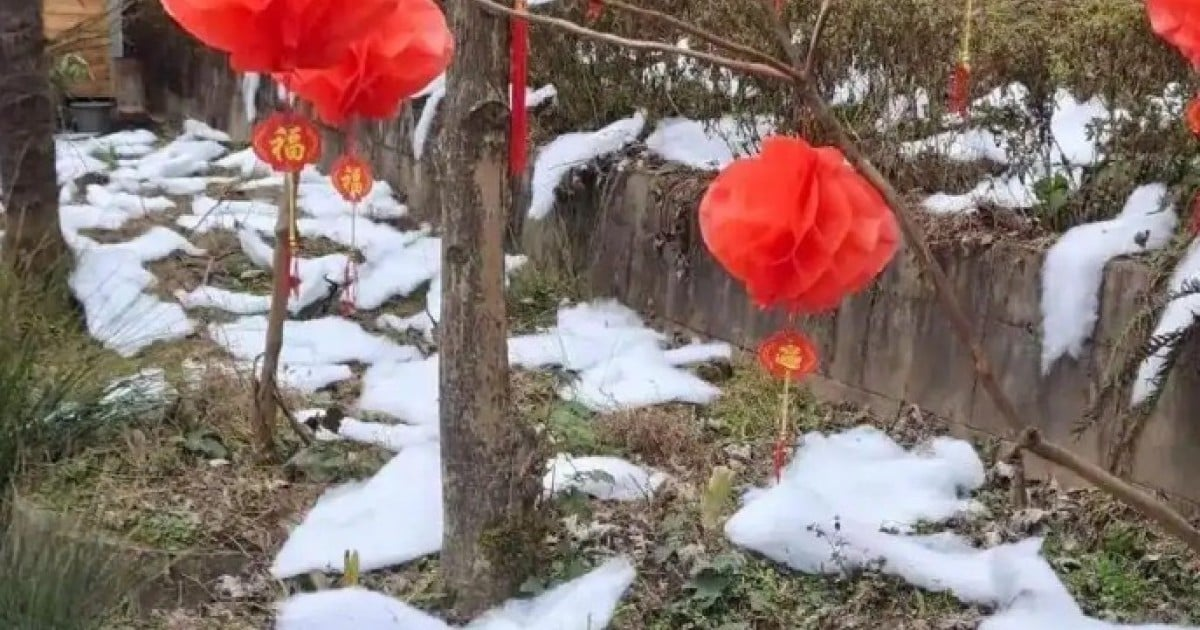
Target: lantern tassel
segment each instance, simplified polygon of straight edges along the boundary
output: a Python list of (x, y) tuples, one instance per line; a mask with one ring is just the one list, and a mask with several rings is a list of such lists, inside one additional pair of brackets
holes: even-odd
[(286, 244), (288, 259), (292, 264), (288, 281), (292, 299), (299, 299), (300, 278), (299, 259), (299, 240), (297, 219), (298, 193), (298, 173), (288, 173), (285, 179), (288, 219), (288, 240)]
[[(521, 177), (525, 172), (527, 160), (528, 113), (526, 107), (526, 98), (529, 46), (528, 23), (524, 18), (514, 17), (510, 22), (510, 77), (511, 89), (510, 104), (509, 173), (512, 178)], [(517, 11), (523, 12), (527, 10), (526, 0), (515, 0), (514, 7)]]
[(964, 13), (963, 33), (959, 58), (953, 70), (948, 91), (949, 109), (960, 116), (965, 116), (969, 105), (970, 97), (971, 69), (971, 45), (973, 18), (973, 0), (967, 0)]
[(773, 451), (773, 473), (776, 483), (781, 482), (782, 472), (787, 459), (788, 443), (790, 431), (790, 390), (791, 372), (789, 371), (783, 380), (783, 389), (781, 395), (781, 411), (778, 436)]

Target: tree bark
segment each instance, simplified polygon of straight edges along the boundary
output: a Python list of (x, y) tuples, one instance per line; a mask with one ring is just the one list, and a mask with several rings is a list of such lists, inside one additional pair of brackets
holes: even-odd
[(442, 316), (440, 324), (440, 415), (445, 524), (441, 562), (442, 574), (457, 617), (472, 617), (514, 593), (532, 568), (541, 534), (535, 512), (541, 463), (533, 430), (511, 414), (508, 373), (503, 244), (509, 198), (506, 160), (508, 109), (508, 32), (506, 20), (485, 13), (469, 0), (456, 0), (446, 3), (456, 40), (456, 56), (448, 74), (442, 126), (433, 152), (442, 224)]
[(40, 0), (4, 0), (0, 5), (0, 202), (7, 211), (2, 256), (8, 268), (29, 279), (45, 278), (55, 265), (65, 262), (66, 247), (59, 227), (55, 148), (53, 138), (55, 127), (54, 108), (51, 94)]

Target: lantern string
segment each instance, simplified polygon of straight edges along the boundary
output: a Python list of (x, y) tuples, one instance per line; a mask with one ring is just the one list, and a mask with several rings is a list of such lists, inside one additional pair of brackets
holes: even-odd
[(792, 377), (792, 373), (789, 369), (784, 376), (781, 397), (781, 412), (778, 427), (778, 434), (773, 453), (773, 474), (777, 483), (781, 481), (782, 471), (785, 463), (788, 443), (790, 424), (791, 392), (790, 384)]
[(973, 19), (972, 21), (973, 7), (973, 0), (966, 0), (962, 42), (962, 49), (960, 55), (960, 61), (965, 65), (969, 65), (971, 61), (971, 42)]
[(289, 279), (289, 283), (293, 299), (299, 299), (300, 270), (299, 265), (299, 242), (297, 218), (298, 194), (298, 174), (290, 171), (285, 173), (285, 187), (286, 211), (288, 215), (288, 241), (286, 245), (291, 263), (291, 275)]

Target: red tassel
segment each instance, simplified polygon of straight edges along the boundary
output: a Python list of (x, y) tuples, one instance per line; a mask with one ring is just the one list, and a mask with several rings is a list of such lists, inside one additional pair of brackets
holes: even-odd
[(585, 19), (589, 22), (594, 22), (600, 18), (603, 10), (603, 4), (602, 0), (587, 0)]
[[(511, 27), (510, 54), (511, 110), (509, 148), (509, 173), (513, 178), (524, 174), (527, 162), (528, 113), (526, 107), (526, 94), (529, 50), (528, 21), (522, 18), (513, 18), (510, 22)], [(525, 0), (516, 0), (515, 7), (522, 12), (526, 9)]]
[(357, 280), (356, 264), (352, 261), (348, 261), (344, 272), (343, 285), (339, 306), (342, 317), (350, 317), (356, 313), (356, 289), (355, 285)]
[(300, 278), (299, 261), (297, 255), (289, 249), (289, 257), (291, 261), (291, 269), (288, 280), (288, 284), (292, 299), (299, 299)]
[(949, 109), (954, 113), (965, 116), (969, 105), (971, 72), (969, 64), (965, 62), (960, 62), (955, 65), (951, 78), (948, 93)]
[(786, 453), (786, 440), (781, 436), (775, 443), (773, 451), (773, 474), (776, 482), (781, 481), (782, 471), (785, 463)]
[(784, 0), (775, 0), (775, 10), (777, 14), (781, 14), (783, 9), (784, 4)]

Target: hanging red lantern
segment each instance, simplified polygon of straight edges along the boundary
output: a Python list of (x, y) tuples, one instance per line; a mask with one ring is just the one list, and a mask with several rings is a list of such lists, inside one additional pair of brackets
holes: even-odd
[(585, 19), (589, 22), (593, 22), (597, 20), (601, 17), (603, 10), (603, 4), (602, 0), (586, 0), (586, 4)]
[(776, 136), (765, 138), (760, 155), (737, 160), (724, 169), (709, 186), (699, 208), (701, 234), (709, 251), (732, 276), (744, 283), (751, 298), (761, 307), (782, 307), (794, 313), (815, 313), (834, 309), (843, 298), (866, 287), (883, 270), (898, 249), (898, 228), (895, 217), (875, 188), (852, 169), (840, 151), (832, 147), (814, 148), (802, 139)]
[(338, 158), (331, 167), (330, 174), (333, 187), (344, 199), (352, 203), (358, 203), (364, 200), (369, 194), (373, 186), (373, 175), (369, 163), (353, 154), (345, 154)]
[(252, 147), (256, 156), (277, 171), (291, 173), (296, 173), (302, 170), (306, 165), (315, 163), (319, 159), (321, 151), (321, 135), (313, 124), (304, 117), (292, 112), (277, 112), (255, 126), (252, 137)]
[(230, 64), (236, 71), (271, 73), (307, 68), (323, 68), (337, 63), (351, 44), (379, 28), (379, 22), (395, 11), (400, 0), (204, 0), (162, 0), (163, 9), (185, 30), (206, 45), (230, 54)]
[(426, 86), (446, 69), (453, 55), (453, 39), (441, 9), (433, 0), (398, 0), (393, 9), (366, 37), (350, 46), (341, 58), (324, 68), (301, 70), (276, 76), (291, 92), (312, 103), (319, 118), (330, 125), (341, 126), (353, 117), (388, 119), (395, 115), (401, 103)]
[(1157, 35), (1179, 50), (1194, 67), (1200, 69), (1200, 4), (1194, 0), (1148, 0), (1146, 6), (1151, 27)]
[(777, 378), (790, 381), (798, 381), (811, 374), (816, 370), (819, 361), (816, 347), (805, 335), (793, 331), (781, 331), (774, 334), (760, 345), (757, 355), (759, 363), (768, 373)]
[(1200, 94), (1191, 99), (1185, 109), (1184, 118), (1189, 130), (1195, 135), (1200, 137)]

